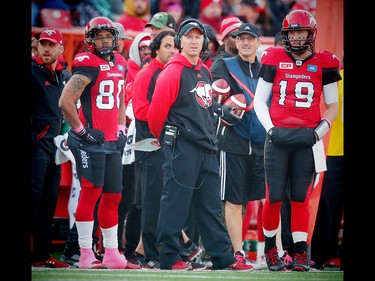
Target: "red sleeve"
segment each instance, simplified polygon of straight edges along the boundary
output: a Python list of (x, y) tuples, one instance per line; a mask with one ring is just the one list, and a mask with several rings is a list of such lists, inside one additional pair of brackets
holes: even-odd
[(132, 97), (132, 101), (134, 116), (138, 119), (147, 122), (147, 113), (149, 108), (150, 102), (147, 97), (149, 92), (154, 90), (154, 87), (151, 86), (151, 82), (152, 76), (156, 69), (150, 63), (149, 67), (143, 68), (136, 76), (133, 82)]
[(184, 65), (177, 64), (173, 64), (163, 70), (160, 74), (156, 82), (155, 87), (153, 98), (150, 105), (148, 112), (148, 122), (150, 131), (154, 136), (156, 138), (160, 140), (160, 134), (163, 128), (168, 116), (170, 108), (172, 107), (179, 93), (180, 85), (180, 81), (181, 75), (176, 75), (176, 73), (181, 73)]

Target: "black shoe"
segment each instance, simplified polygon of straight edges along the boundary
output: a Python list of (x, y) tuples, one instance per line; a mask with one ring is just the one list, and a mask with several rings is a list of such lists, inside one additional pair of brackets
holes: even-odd
[(192, 260), (198, 256), (202, 251), (202, 249), (195, 244), (195, 243), (191, 241), (191, 245), (188, 247), (184, 247), (181, 251), (180, 255), (182, 256), (180, 257), (186, 257), (190, 260)]
[(186, 260), (188, 261), (183, 261), (187, 264), (191, 265), (192, 269), (196, 271), (203, 270), (207, 269), (206, 268), (206, 265), (202, 263), (198, 263), (191, 260)]
[(135, 264), (137, 264), (141, 266), (142, 268), (144, 264), (144, 255), (141, 254), (135, 251), (127, 258), (128, 262)]
[(77, 254), (75, 254), (71, 256), (70, 257), (63, 254), (60, 257), (60, 261), (76, 267), (78, 267), (79, 259), (81, 257)]
[(285, 270), (285, 266), (283, 261), (279, 258), (277, 248), (275, 247), (272, 248), (267, 250), (265, 248), (265, 255), (268, 269), (271, 271), (283, 271)]
[(147, 262), (145, 261), (143, 266), (141, 267), (144, 269), (156, 270), (160, 270), (160, 262), (156, 260), (151, 260)]
[(309, 271), (310, 267), (308, 259), (307, 254), (306, 252), (302, 253), (295, 253), (294, 256), (293, 261), (291, 265), (291, 270), (294, 271)]

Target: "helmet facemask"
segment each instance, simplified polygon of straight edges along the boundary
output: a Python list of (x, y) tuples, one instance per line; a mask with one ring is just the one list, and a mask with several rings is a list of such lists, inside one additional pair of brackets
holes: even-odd
[[(119, 33), (111, 20), (107, 18), (101, 17), (97, 17), (90, 21), (87, 26), (85, 30), (85, 42), (90, 52), (92, 52), (101, 57), (105, 58), (112, 55), (113, 51), (118, 49), (118, 37)], [(108, 30), (112, 35), (113, 39), (112, 45), (107, 48), (102, 48), (100, 51), (97, 47), (94, 39), (96, 38), (99, 32), (104, 30)]]
[[(303, 10), (292, 10), (284, 19), (282, 23), (281, 33), (282, 35), (282, 41), (285, 51), (295, 54), (301, 54), (309, 50), (313, 52), (315, 48), (315, 40), (317, 32), (317, 24), (315, 19), (313, 15), (307, 11)], [(298, 46), (294, 46), (291, 44), (291, 40), (289, 40), (288, 35), (289, 31), (299, 31), (301, 30), (307, 30), (308, 34), (306, 38), (293, 40), (294, 41), (304, 41), (304, 43)]]
[[(282, 37), (282, 42), (285, 50), (288, 52), (295, 54), (301, 54), (309, 50), (312, 52), (314, 51), (315, 41), (312, 32), (308, 30), (308, 32), (309, 32), (307, 37), (303, 39), (295, 39), (291, 40), (288, 38), (288, 34), (289, 30), (285, 31), (281, 32), (283, 39)], [(291, 44), (292, 40), (294, 42), (299, 41), (300, 43), (303, 42), (303, 44), (295, 45)]]

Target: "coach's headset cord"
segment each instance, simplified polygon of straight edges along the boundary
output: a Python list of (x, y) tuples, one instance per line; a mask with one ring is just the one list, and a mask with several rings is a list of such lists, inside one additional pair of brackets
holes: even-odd
[[(173, 170), (173, 166), (174, 154), (175, 143), (172, 146), (172, 152), (171, 171), (172, 177), (176, 183), (186, 188), (193, 189), (199, 189), (202, 185), (206, 179), (210, 171), (207, 171), (206, 175), (204, 177), (197, 187), (195, 186), (189, 186), (185, 185), (177, 180), (175, 177)], [(206, 120), (202, 120), (202, 123), (205, 124), (205, 134), (206, 136), (209, 140), (212, 147), (215, 145), (211, 142), (211, 139), (207, 136), (207, 132), (206, 127), (207, 129), (209, 119), (207, 118)], [(216, 161), (216, 157), (214, 151), (214, 149), (212, 149), (211, 152), (211, 158), (210, 165), (212, 165), (212, 162), (215, 157), (215, 161)], [(177, 132), (175, 141), (176, 143), (178, 133)], [(212, 96), (211, 94), (211, 98), (212, 100)]]

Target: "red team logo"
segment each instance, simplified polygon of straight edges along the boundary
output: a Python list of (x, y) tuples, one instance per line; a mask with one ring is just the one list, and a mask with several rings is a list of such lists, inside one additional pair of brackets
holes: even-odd
[(212, 89), (210, 85), (203, 81), (201, 81), (197, 83), (196, 88), (191, 90), (190, 92), (195, 92), (196, 97), (198, 104), (204, 108), (207, 108), (211, 106), (212, 102)]

